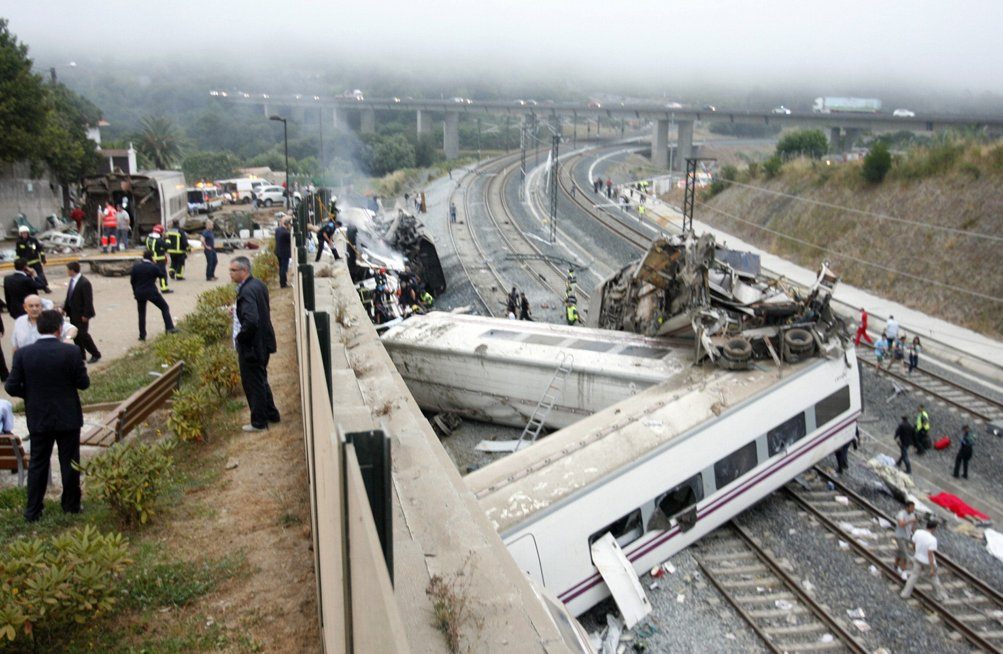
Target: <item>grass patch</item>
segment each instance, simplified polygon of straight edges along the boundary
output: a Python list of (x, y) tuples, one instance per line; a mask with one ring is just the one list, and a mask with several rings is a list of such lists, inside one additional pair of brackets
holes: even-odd
[(164, 562), (164, 552), (157, 544), (145, 543), (134, 552), (135, 562), (127, 574), (123, 591), (122, 608), (141, 611), (162, 607), (182, 607), (210, 592), (223, 582), (234, 577), (247, 567), (246, 556), (242, 551), (232, 553), (220, 560), (180, 561)]
[(113, 362), (103, 370), (91, 375), (91, 386), (80, 394), (82, 404), (91, 404), (124, 400), (137, 390), (149, 384), (155, 378), (149, 373), (162, 371), (161, 363), (150, 347), (138, 347), (132, 349), (123, 357)]

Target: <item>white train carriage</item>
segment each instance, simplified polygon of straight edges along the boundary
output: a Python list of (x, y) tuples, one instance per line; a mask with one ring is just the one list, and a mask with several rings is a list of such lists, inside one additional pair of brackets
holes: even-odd
[[(692, 367), (694, 346), (674, 347), (670, 341), (621, 332), (535, 322), (435, 312), (412, 317), (387, 331), (382, 337), (385, 348), (418, 404), (425, 410), (455, 412), (478, 420), (524, 427), (546, 391), (556, 391), (557, 401), (545, 418), (547, 428), (564, 428), (588, 415), (633, 396)], [(559, 361), (570, 371), (554, 377)]]
[(691, 368), (664, 382), (464, 477), (521, 568), (559, 597), (578, 616), (611, 594), (591, 559), (590, 544), (610, 531), (639, 575), (687, 546), (757, 502), (852, 439), (861, 409), (860, 377), (854, 350), (839, 351), (828, 358), (813, 358), (781, 368), (759, 365), (755, 370), (732, 372), (714, 368)]

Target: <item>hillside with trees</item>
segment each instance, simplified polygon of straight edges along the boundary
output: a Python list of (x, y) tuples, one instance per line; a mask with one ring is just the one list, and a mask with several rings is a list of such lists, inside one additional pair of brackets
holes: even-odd
[[(697, 206), (695, 218), (813, 269), (826, 259), (844, 282), (996, 338), (1003, 336), (1003, 184), (1003, 142), (978, 134), (945, 133), (925, 138), (903, 133), (883, 136), (869, 144), (869, 154), (861, 160), (830, 163), (814, 156), (797, 156), (783, 149), (783, 138), (775, 155), (765, 162), (754, 162), (743, 168), (728, 166), (722, 169), (713, 188)], [(805, 148), (814, 138), (787, 138), (786, 143)]]

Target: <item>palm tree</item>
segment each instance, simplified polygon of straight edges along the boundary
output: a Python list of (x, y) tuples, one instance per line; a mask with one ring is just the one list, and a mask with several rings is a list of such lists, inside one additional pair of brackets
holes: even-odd
[(139, 153), (149, 160), (156, 169), (171, 169), (179, 159), (181, 154), (181, 139), (176, 128), (169, 118), (162, 116), (146, 116), (141, 121), (142, 130), (134, 136), (135, 145)]

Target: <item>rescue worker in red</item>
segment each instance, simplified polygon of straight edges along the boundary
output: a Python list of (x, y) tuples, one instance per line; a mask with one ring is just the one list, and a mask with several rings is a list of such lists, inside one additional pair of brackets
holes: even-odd
[(868, 315), (867, 310), (861, 307), (861, 314), (860, 321), (855, 338), (855, 346), (859, 346), (860, 342), (862, 338), (867, 341), (867, 343), (873, 346), (873, 342), (867, 333)]
[(114, 252), (118, 249), (117, 244), (117, 230), (118, 226), (117, 213), (113, 205), (109, 201), (106, 205), (102, 213), (101, 222), (101, 249), (102, 253)]

